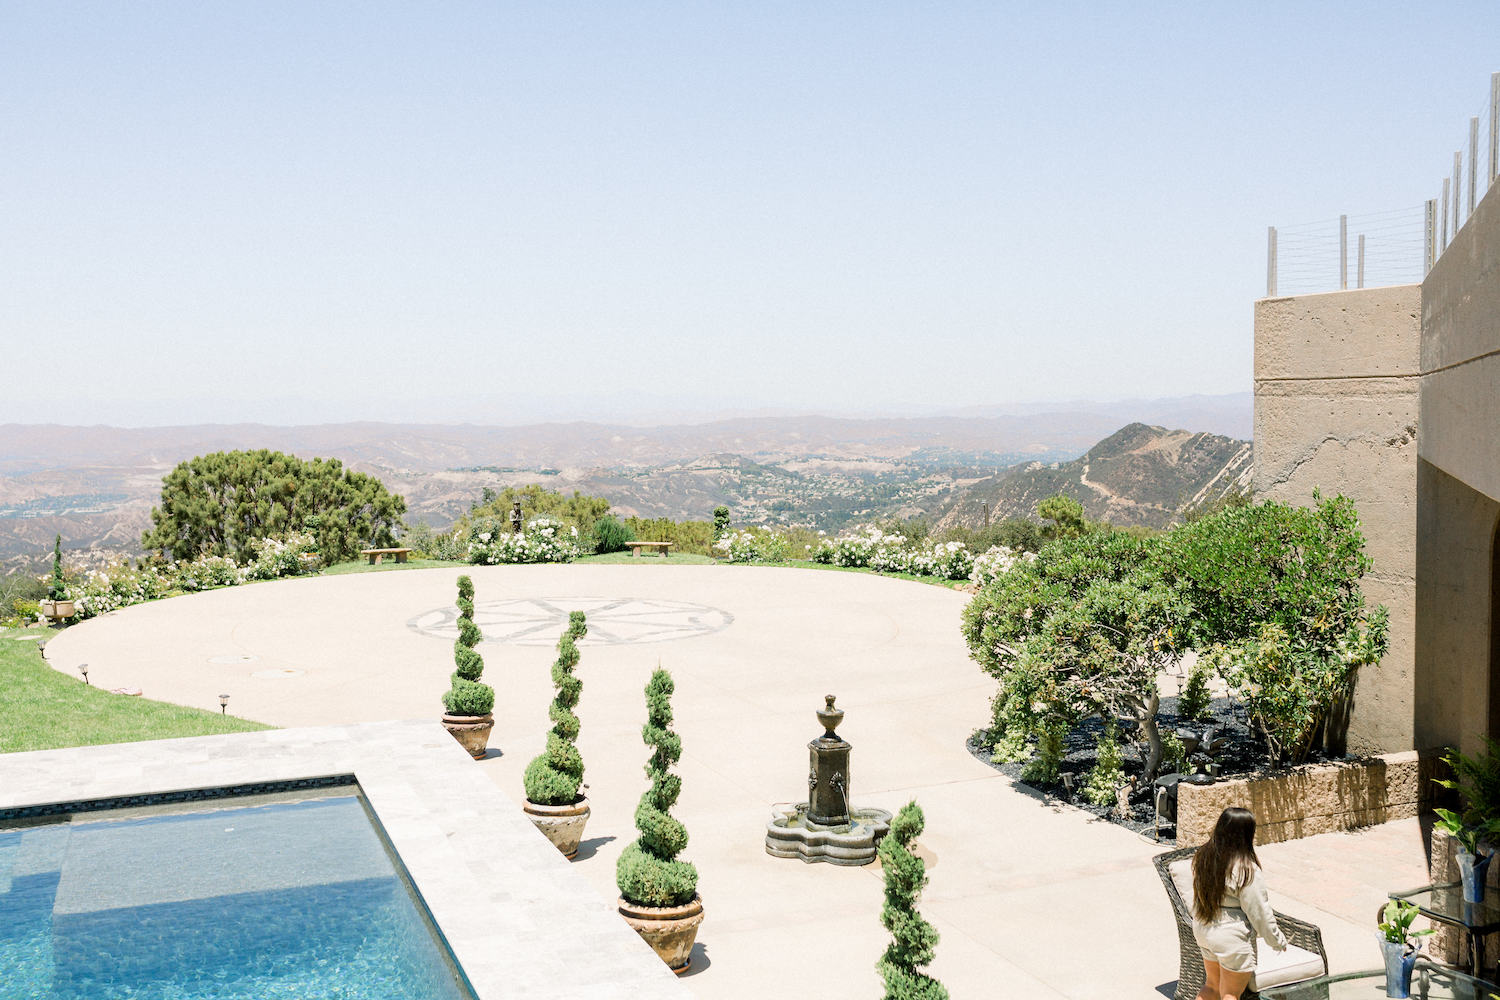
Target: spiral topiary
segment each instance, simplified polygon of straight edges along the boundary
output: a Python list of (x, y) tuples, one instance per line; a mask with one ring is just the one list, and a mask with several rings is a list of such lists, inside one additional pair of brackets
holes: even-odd
[(576, 643), (587, 634), (586, 616), (582, 611), (570, 612), (568, 627), (558, 641), (558, 656), (552, 668), (552, 679), (557, 692), (549, 710), (553, 726), (547, 737), (546, 751), (530, 762), (524, 774), (525, 795), (533, 803), (551, 805), (569, 805), (579, 800), (584, 768), (576, 743), (581, 724), (573, 709), (578, 705), (582, 684), (572, 673), (580, 658)]
[(940, 982), (919, 969), (933, 960), (939, 936), (935, 928), (917, 913), (916, 904), (927, 881), (925, 862), (910, 851), (911, 842), (923, 831), (925, 823), (921, 808), (913, 801), (902, 808), (891, 822), (888, 833), (882, 840), (878, 850), (885, 882), (881, 922), (892, 934), (893, 940), (876, 965), (885, 983), (884, 1000), (948, 1000), (948, 991)]
[(668, 770), (681, 756), (681, 740), (669, 727), (673, 717), (670, 700), (674, 687), (670, 673), (658, 667), (645, 689), (649, 718), (642, 731), (643, 743), (654, 748), (645, 769), (652, 785), (642, 797), (634, 817), (640, 837), (623, 851), (617, 864), (617, 885), (625, 901), (640, 906), (670, 907), (685, 904), (696, 896), (697, 869), (690, 863), (675, 860), (689, 840), (685, 827), (667, 812), (677, 800), (682, 780)]
[(67, 590), (63, 574), (60, 544), (60, 534), (56, 534), (55, 538), (52, 576), (49, 588), (49, 598), (53, 601), (63, 601), (67, 599)]
[(454, 657), (456, 669), (451, 676), (451, 687), (443, 696), (443, 703), (447, 712), (454, 716), (484, 715), (493, 711), (494, 691), (490, 686), (479, 682), (484, 666), (482, 657), (474, 648), (482, 639), (480, 631), (473, 621), (474, 607), (473, 599), (474, 591), (471, 577), (459, 576), (457, 606), (459, 611), (458, 626), (459, 635), (454, 645)]

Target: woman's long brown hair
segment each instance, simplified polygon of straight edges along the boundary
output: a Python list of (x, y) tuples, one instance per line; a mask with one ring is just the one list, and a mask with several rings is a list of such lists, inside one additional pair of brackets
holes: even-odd
[(1221, 813), (1211, 837), (1196, 853), (1192, 861), (1193, 883), (1193, 914), (1202, 922), (1212, 921), (1221, 911), (1230, 872), (1243, 872), (1247, 882), (1252, 865), (1260, 866), (1254, 848), (1256, 821), (1250, 810), (1231, 806)]

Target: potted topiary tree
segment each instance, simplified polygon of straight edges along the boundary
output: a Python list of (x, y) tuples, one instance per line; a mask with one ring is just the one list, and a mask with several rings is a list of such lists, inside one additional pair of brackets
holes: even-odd
[(63, 574), (60, 547), (60, 533), (55, 537), (53, 567), (48, 599), (40, 602), (40, 608), (43, 614), (53, 621), (59, 621), (72, 617), (75, 613), (75, 602), (69, 598)]
[(911, 851), (911, 843), (925, 829), (922, 810), (912, 801), (902, 808), (891, 822), (888, 834), (881, 842), (878, 852), (883, 871), (885, 886), (881, 922), (892, 934), (893, 940), (876, 965), (885, 983), (884, 1000), (947, 1000), (949, 994), (939, 981), (920, 970), (933, 960), (939, 932), (916, 911), (916, 904), (927, 881), (925, 862)]
[(482, 639), (480, 631), (474, 623), (473, 583), (468, 575), (458, 577), (458, 637), (454, 645), (455, 670), (451, 676), (451, 688), (442, 696), (446, 712), (442, 718), (443, 725), (475, 760), (485, 756), (488, 737), (493, 727), (494, 690), (479, 681), (483, 671), (483, 658), (474, 648)]
[(590, 811), (582, 782), (584, 768), (576, 743), (581, 724), (573, 710), (578, 704), (582, 683), (572, 674), (580, 658), (576, 643), (587, 634), (585, 613), (575, 611), (570, 613), (568, 626), (558, 641), (558, 656), (552, 668), (552, 680), (557, 691), (548, 713), (554, 724), (548, 733), (545, 751), (530, 762), (524, 774), (525, 800), (524, 809), (538, 829), (570, 860), (576, 855)]
[(622, 852), (617, 865), (617, 882), (621, 895), (618, 906), (627, 923), (647, 942), (676, 974), (687, 971), (696, 934), (703, 920), (703, 906), (696, 890), (698, 872), (692, 864), (675, 859), (689, 841), (685, 827), (667, 812), (679, 796), (681, 778), (668, 770), (681, 756), (681, 739), (669, 728), (672, 718), (670, 699), (675, 686), (669, 673), (658, 667), (645, 688), (648, 720), (642, 731), (643, 742), (654, 748), (645, 769), (652, 784), (642, 797), (634, 817), (640, 837)]

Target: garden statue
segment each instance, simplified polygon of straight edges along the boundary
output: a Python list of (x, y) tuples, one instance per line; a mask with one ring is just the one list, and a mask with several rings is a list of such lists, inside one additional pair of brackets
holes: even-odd
[(513, 533), (520, 533), (522, 529), (522, 525), (523, 519), (520, 500), (515, 500), (512, 509), (510, 516), (510, 520)]
[(815, 713), (825, 732), (810, 743), (809, 799), (791, 809), (779, 812), (768, 824), (765, 843), (767, 852), (778, 857), (797, 857), (806, 862), (825, 862), (847, 866), (860, 866), (874, 861), (879, 842), (889, 828), (891, 812), (874, 808), (854, 809), (850, 802), (850, 744), (834, 732), (844, 717), (844, 711), (835, 707), (835, 695), (825, 696), (825, 708)]

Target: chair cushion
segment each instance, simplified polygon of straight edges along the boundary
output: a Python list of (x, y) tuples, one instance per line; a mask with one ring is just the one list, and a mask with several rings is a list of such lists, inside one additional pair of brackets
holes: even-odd
[(1250, 984), (1252, 989), (1258, 991), (1302, 981), (1324, 975), (1325, 967), (1323, 959), (1316, 954), (1290, 944), (1283, 952), (1276, 952), (1263, 941), (1258, 944), (1257, 956), (1259, 960)]
[(1182, 899), (1190, 919), (1193, 902), (1193, 892), (1192, 863), (1191, 858), (1186, 858), (1173, 862), (1168, 867), (1168, 871)]

